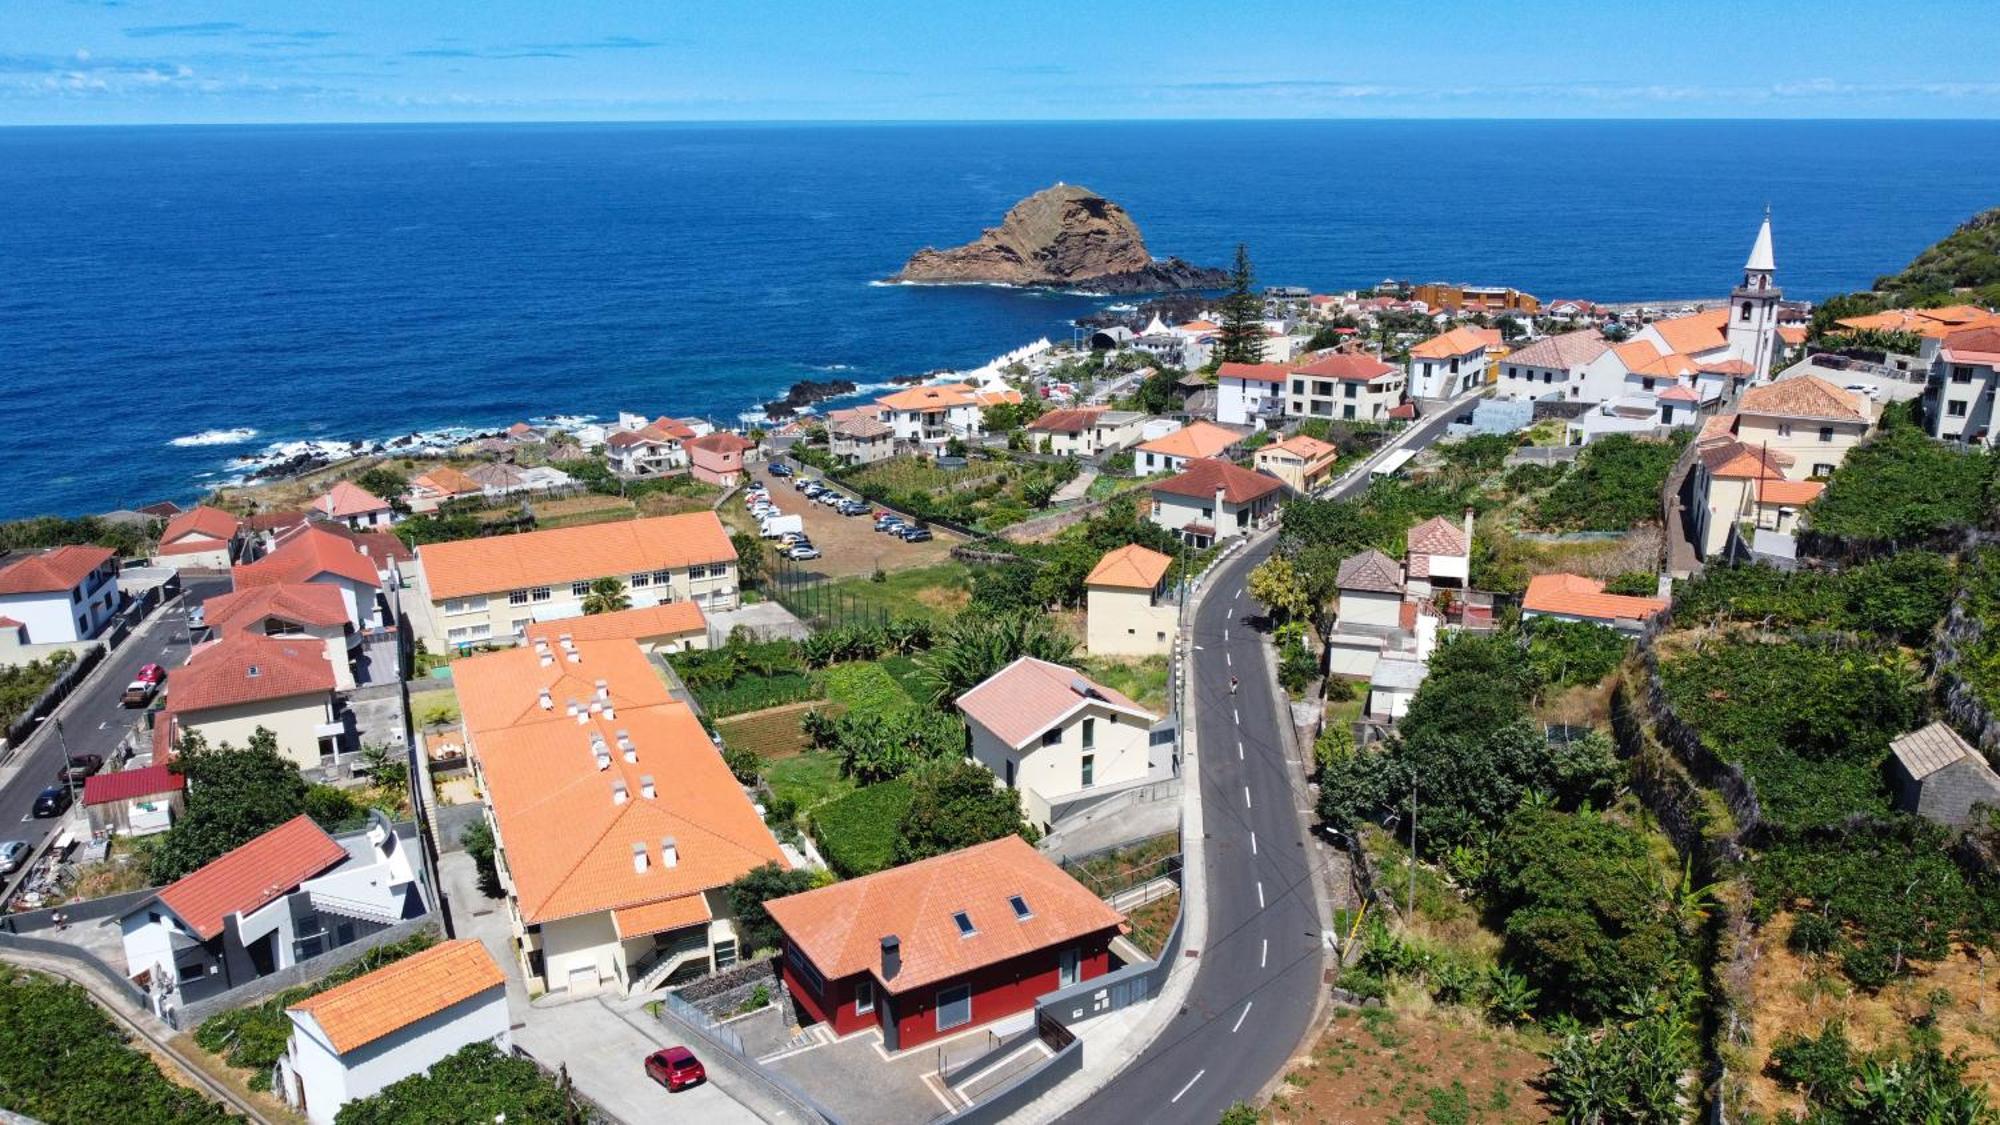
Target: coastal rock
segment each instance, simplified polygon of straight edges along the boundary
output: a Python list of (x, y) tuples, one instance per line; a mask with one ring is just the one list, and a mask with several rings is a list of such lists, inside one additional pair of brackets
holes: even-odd
[(974, 283), (1083, 289), (1110, 295), (1224, 287), (1229, 279), (1223, 270), (1194, 266), (1178, 258), (1154, 259), (1134, 221), (1121, 206), (1082, 186), (1058, 185), (1031, 195), (1010, 208), (1000, 226), (986, 230), (976, 241), (949, 250), (926, 248), (913, 255), (893, 280), (927, 284)]
[(765, 403), (763, 407), (767, 416), (773, 419), (791, 418), (800, 409), (826, 399), (835, 398), (854, 393), (859, 388), (852, 380), (836, 379), (820, 381), (802, 380), (792, 385), (785, 398)]

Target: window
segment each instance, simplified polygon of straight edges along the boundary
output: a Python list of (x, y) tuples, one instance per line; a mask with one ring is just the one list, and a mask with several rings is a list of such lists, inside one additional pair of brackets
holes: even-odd
[(526, 590), (515, 590), (509, 592), (508, 599), (510, 605), (524, 605), (528, 603), (529, 599), (529, 592)]
[(1834, 439), (1834, 427), (1819, 427), (1818, 440), (1822, 443), (1831, 443)]
[(1212, 506), (1206, 506), (1201, 509), (1201, 518), (1206, 519), (1212, 519), (1214, 514), (1214, 510)]
[(952, 915), (954, 923), (961, 938), (973, 936), (978, 932), (967, 912), (959, 911)]
[(1094, 741), (1095, 719), (1087, 716), (1082, 723), (1082, 747), (1087, 750), (1094, 748)]
[(1305, 380), (1301, 379), (1293, 379), (1291, 382), (1291, 393), (1295, 395), (1305, 395)]
[(1162, 506), (1160, 502), (1156, 500), (1151, 504), (1151, 515), (1155, 517), (1159, 516), (1162, 512)]
[(576, 582), (571, 584), (571, 596), (579, 598), (586, 597), (589, 593), (590, 587), (590, 583), (586, 582)]
[(1968, 416), (1968, 401), (1952, 400), (1947, 402), (1947, 416), (1962, 418)]
[(483, 597), (461, 599), (448, 599), (444, 604), (444, 611), (446, 615), (458, 615), (467, 613), (484, 611), (487, 607), (487, 599)]
[(867, 1014), (873, 1012), (875, 1008), (875, 997), (873, 979), (863, 975), (857, 982), (855, 989), (855, 1009), (857, 1014)]
[(704, 566), (690, 566), (688, 569), (688, 576), (690, 580), (702, 579), (708, 576), (708, 569)]
[(1026, 921), (1034, 916), (1023, 895), (1014, 895), (1009, 897), (1009, 903), (1019, 921)]
[(552, 594), (550, 587), (536, 587), (529, 591), (530, 600), (537, 602), (545, 602), (551, 600)]
[(712, 951), (712, 956), (715, 970), (720, 970), (733, 965), (738, 959), (738, 947), (735, 939), (722, 939), (715, 942)]
[(1094, 754), (1084, 754), (1081, 758), (1081, 786), (1087, 788), (1094, 784)]
[(970, 986), (962, 985), (939, 990), (937, 994), (937, 1030), (943, 1031), (967, 1024), (972, 1021), (971, 994)]
[(1358, 398), (1359, 387), (1357, 384), (1350, 383), (1345, 385), (1344, 392), (1344, 397), (1350, 399)]
[(1967, 384), (1971, 382), (1973, 377), (1973, 372), (1970, 366), (1958, 365), (1951, 368), (1951, 382), (1961, 384)]
[(1458, 358), (1452, 358), (1449, 364), (1449, 372), (1456, 375), (1459, 371), (1460, 361)]
[(1314, 394), (1323, 397), (1330, 397), (1334, 394), (1332, 381), (1320, 380), (1314, 383)]
[(1830, 477), (1834, 471), (1835, 467), (1832, 463), (1815, 463), (1812, 473), (1813, 477)]
[(1044, 732), (1040, 743), (1044, 746), (1052, 746), (1059, 745), (1062, 740), (1062, 730), (1058, 727)]
[(643, 588), (650, 585), (650, 575), (646, 573), (631, 574), (629, 585), (633, 588)]
[(1348, 404), (1343, 407), (1343, 411), (1342, 418), (1350, 420), (1356, 418), (1356, 407), (1352, 404)]
[(1746, 322), (1750, 320), (1752, 315), (1752, 306), (1750, 302), (1746, 302), (1741, 306), (1739, 319)]
[(1781, 438), (1789, 438), (1792, 434), (1792, 426), (1788, 423), (1780, 423), (1777, 428), (1778, 434)]
[(1004, 778), (1007, 789), (1015, 789), (1017, 764), (1014, 760), (1010, 759), (1005, 762)]
[(796, 946), (788, 942), (786, 948), (786, 957), (801, 980), (815, 996), (825, 996), (825, 980), (817, 969)]
[[(656, 570), (652, 574), (653, 583), (657, 586), (665, 586), (671, 583), (672, 573), (668, 570)], [(690, 577), (700, 577), (697, 572), (701, 568), (690, 568)], [(718, 577), (722, 576), (722, 570), (718, 567), (713, 574)]]
[(1653, 391), (1655, 388), (1656, 380), (1651, 377), (1642, 377), (1642, 389), (1646, 391)]

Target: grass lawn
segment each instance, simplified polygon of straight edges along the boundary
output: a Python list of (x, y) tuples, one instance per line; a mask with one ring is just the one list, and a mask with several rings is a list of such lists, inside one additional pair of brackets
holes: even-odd
[(990, 465), (962, 470), (945, 470), (923, 461), (905, 457), (899, 457), (873, 464), (845, 475), (843, 479), (856, 487), (875, 485), (895, 491), (941, 492), (971, 481), (987, 479), (995, 474), (996, 467)]
[(1132, 931), (1128, 936), (1138, 946), (1157, 959), (1165, 945), (1180, 911), (1180, 895), (1176, 891), (1131, 910), (1127, 917)]
[(955, 560), (926, 567), (888, 572), (881, 583), (863, 575), (828, 583), (828, 590), (839, 595), (843, 602), (861, 615), (890, 618), (919, 616), (937, 619), (957, 612), (969, 602), (970, 569)]
[(871, 661), (854, 661), (829, 667), (820, 673), (827, 698), (846, 707), (849, 711), (864, 714), (879, 715), (911, 707), (913, 700), (895, 677), (878, 663)]
[(1157, 715), (1165, 714), (1167, 707), (1168, 661), (1165, 655), (1138, 658), (1100, 657), (1087, 659), (1082, 669), (1093, 679), (1133, 700), (1141, 706)]
[(764, 768), (764, 778), (776, 797), (794, 801), (801, 813), (809, 815), (820, 806), (854, 792), (857, 788), (854, 781), (841, 775), (839, 755), (828, 751), (812, 751), (798, 754), (792, 757), (767, 762)]
[(892, 865), (901, 821), (913, 798), (909, 781), (900, 778), (862, 788), (820, 807), (811, 817), (812, 833), (823, 855), (838, 874), (850, 878), (882, 870)]
[(926, 679), (922, 669), (915, 658), (903, 655), (894, 655), (880, 658), (878, 665), (895, 679), (904, 692), (913, 700), (921, 701), (929, 697), (932, 689)]

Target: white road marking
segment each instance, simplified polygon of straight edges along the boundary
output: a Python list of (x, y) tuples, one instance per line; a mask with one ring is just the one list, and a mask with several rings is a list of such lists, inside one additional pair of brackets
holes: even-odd
[(1205, 1073), (1205, 1068), (1196, 1073), (1180, 1090), (1171, 1100), (1172, 1103), (1177, 1103)]
[(1243, 743), (1239, 740), (1236, 747), (1238, 752), (1239, 760), (1243, 760), (1244, 756), (1244, 750)]
[(1262, 882), (1257, 880), (1256, 887), (1260, 910), (1265, 909), (1265, 896)]
[(1260, 952), (1260, 969), (1267, 967), (1268, 959), (1268, 939), (1261, 939)]
[(1247, 785), (1243, 789), (1246, 804), (1246, 808), (1253, 808), (1250, 791)]
[(1233, 655), (1225, 651), (1225, 662), (1226, 666), (1233, 667)]
[(1232, 1034), (1239, 1031), (1249, 1011), (1253, 1005), (1254, 1001), (1246, 1001), (1246, 1004), (1232, 1028)]
[(1226, 642), (1229, 638), (1229, 631), (1227, 627), (1223, 631), (1223, 640)]
[(1242, 590), (1239, 588), (1232, 597), (1232, 602), (1240, 600)]
[(1256, 833), (1253, 830), (1250, 834), (1250, 841), (1253, 855), (1258, 855), (1258, 849)]
[(1240, 725), (1240, 711), (1232, 706), (1232, 711), (1233, 721), (1238, 725)]

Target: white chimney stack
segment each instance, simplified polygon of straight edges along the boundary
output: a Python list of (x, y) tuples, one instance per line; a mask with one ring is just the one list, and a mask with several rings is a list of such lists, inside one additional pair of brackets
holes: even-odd
[(566, 713), (572, 717), (578, 717), (581, 713), (581, 706), (577, 700), (572, 698), (566, 701)]
[(642, 873), (646, 871), (648, 866), (647, 851), (643, 842), (635, 841), (632, 845), (632, 861), (634, 873)]
[(677, 843), (674, 837), (669, 836), (662, 839), (662, 863), (665, 868), (675, 868), (678, 864), (678, 858)]
[(612, 797), (614, 806), (621, 806), (629, 801), (629, 791), (624, 781), (616, 781), (612, 787)]
[(608, 700), (609, 696), (608, 681), (600, 677), (594, 681), (596, 697), (599, 701)]
[(538, 694), (538, 703), (541, 710), (550, 711), (554, 708), (551, 694), (547, 689), (543, 689)]
[(656, 797), (656, 788), (653, 774), (641, 775), (640, 782), (640, 791), (643, 798), (651, 800)]

